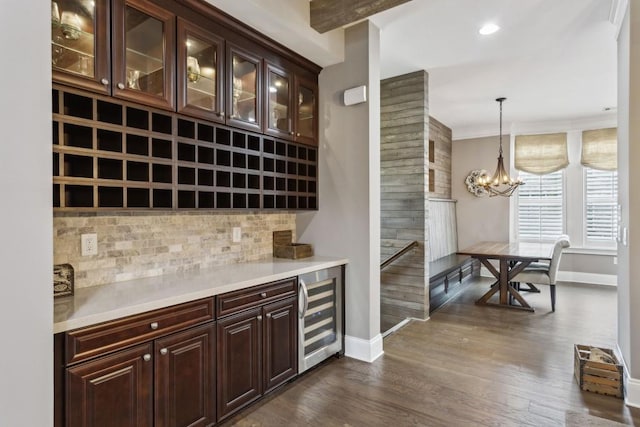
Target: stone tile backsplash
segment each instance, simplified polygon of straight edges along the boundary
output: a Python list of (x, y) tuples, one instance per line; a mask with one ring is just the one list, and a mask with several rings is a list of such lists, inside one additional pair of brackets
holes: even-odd
[[(56, 214), (53, 219), (54, 225), (54, 264), (70, 263), (75, 271), (75, 287), (80, 288), (170, 273), (257, 260), (272, 256), (272, 231), (291, 229), (295, 237), (295, 213), (227, 213), (173, 212), (145, 213), (85, 214)], [(98, 256), (81, 256), (80, 235), (95, 232), (98, 236)], [(232, 243), (232, 227), (242, 227), (242, 239), (240, 243)]]

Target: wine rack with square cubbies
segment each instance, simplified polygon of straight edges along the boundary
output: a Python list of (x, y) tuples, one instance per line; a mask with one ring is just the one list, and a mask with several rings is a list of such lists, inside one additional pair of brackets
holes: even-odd
[(151, 109), (134, 104), (61, 86), (53, 86), (53, 163), (54, 209), (59, 210), (161, 209), (317, 209), (317, 149), (174, 113)]

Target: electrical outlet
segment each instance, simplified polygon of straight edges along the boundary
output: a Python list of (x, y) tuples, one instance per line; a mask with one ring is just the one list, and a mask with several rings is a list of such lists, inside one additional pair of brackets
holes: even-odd
[(233, 243), (237, 243), (241, 242), (241, 228), (239, 227), (233, 227), (232, 234), (232, 241)]
[(97, 234), (81, 234), (81, 256), (93, 256), (98, 254), (98, 245)]

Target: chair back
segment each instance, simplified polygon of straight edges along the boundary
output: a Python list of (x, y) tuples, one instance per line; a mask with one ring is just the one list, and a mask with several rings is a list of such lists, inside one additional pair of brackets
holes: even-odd
[(561, 235), (555, 241), (551, 260), (549, 266), (549, 274), (550, 284), (556, 284), (556, 277), (558, 270), (563, 249), (570, 247), (570, 241), (568, 235)]

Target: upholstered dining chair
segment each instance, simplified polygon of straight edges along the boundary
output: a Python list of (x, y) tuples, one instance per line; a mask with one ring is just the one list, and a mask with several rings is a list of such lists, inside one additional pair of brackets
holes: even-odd
[(563, 249), (570, 247), (570, 241), (568, 235), (562, 235), (555, 240), (551, 261), (548, 264), (544, 263), (533, 263), (528, 266), (521, 272), (511, 279), (513, 282), (526, 283), (530, 285), (540, 284), (541, 285), (550, 285), (550, 290), (552, 311), (555, 311), (556, 291), (556, 278)]

